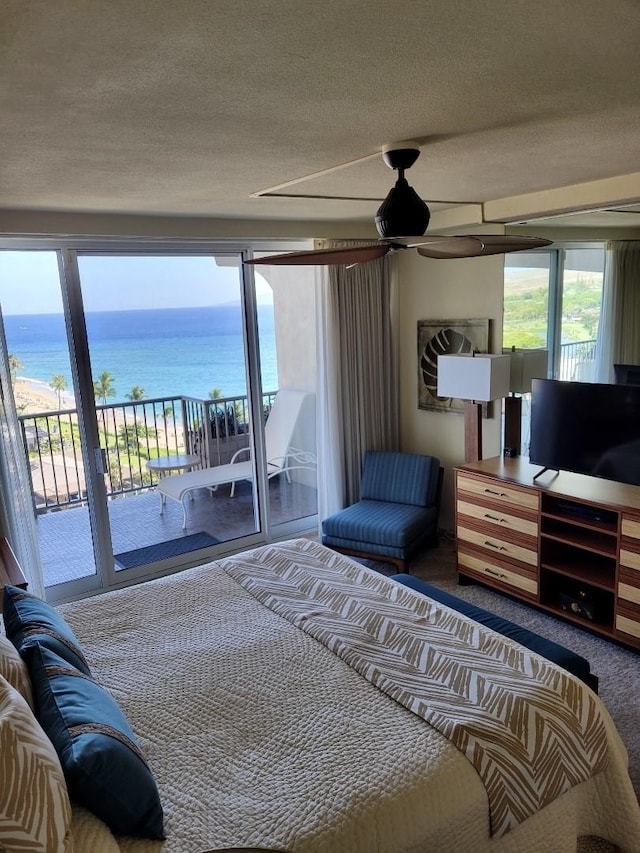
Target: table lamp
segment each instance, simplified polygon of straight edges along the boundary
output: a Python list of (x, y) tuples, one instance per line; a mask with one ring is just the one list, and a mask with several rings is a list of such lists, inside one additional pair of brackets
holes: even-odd
[(474, 462), (482, 459), (482, 403), (506, 397), (509, 391), (511, 359), (509, 355), (478, 354), (472, 355), (442, 355), (438, 357), (437, 374), (437, 393), (439, 397), (458, 398), (464, 400), (465, 436), (465, 462)]
[(508, 354), (511, 360), (509, 394), (505, 399), (504, 442), (504, 451), (506, 456), (519, 456), (521, 452), (522, 426), (522, 395), (531, 393), (532, 378), (546, 378), (548, 366), (548, 349), (526, 349), (516, 350), (514, 346), (511, 350), (506, 349), (502, 352)]

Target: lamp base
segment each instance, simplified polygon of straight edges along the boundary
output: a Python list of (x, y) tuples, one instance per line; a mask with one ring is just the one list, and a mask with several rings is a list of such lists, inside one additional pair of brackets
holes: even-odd
[(522, 417), (522, 396), (507, 396), (505, 400), (504, 423), (504, 456), (516, 457), (520, 455), (521, 451)]
[(465, 462), (476, 462), (482, 460), (482, 407), (481, 403), (470, 401), (464, 401), (465, 450)]

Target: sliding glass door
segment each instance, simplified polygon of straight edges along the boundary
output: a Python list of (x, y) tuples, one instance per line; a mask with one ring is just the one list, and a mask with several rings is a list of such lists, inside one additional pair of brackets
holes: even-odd
[[(114, 572), (137, 576), (156, 563), (172, 565), (193, 560), (194, 552), (214, 553), (215, 545), (255, 534), (260, 528), (256, 508), (250, 407), (240, 258), (236, 255), (220, 259), (208, 254), (189, 255), (77, 254), (77, 267), (90, 376), (86, 378), (94, 395), (89, 407), (96, 417), (96, 429), (107, 509), (105, 519)], [(239, 455), (249, 461), (246, 480), (237, 482), (231, 498), (232, 478), (227, 485), (207, 472), (220, 471)], [(177, 477), (186, 491), (160, 495), (154, 487), (165, 477)], [(199, 488), (190, 488), (195, 472), (206, 472)]]
[[(595, 382), (595, 358), (596, 342), (599, 332), (603, 287), (605, 254), (603, 244), (590, 244), (505, 255), (504, 288), (503, 348), (530, 349), (545, 348), (548, 352), (548, 377), (557, 379), (586, 382)], [(523, 455), (529, 452), (530, 394), (524, 394), (522, 412)]]
[(504, 293), (503, 347), (520, 349), (546, 347), (550, 354), (550, 374), (555, 378), (577, 381), (594, 381), (595, 347), (598, 334), (603, 290), (604, 266), (604, 247), (601, 244), (505, 255)]
[[(256, 291), (258, 302), (258, 324), (263, 376), (276, 373), (271, 384), (287, 394), (287, 411), (282, 423), (267, 425), (265, 454), (269, 473), (273, 474), (283, 464), (283, 473), (272, 477), (267, 491), (269, 527), (274, 537), (283, 536), (317, 514), (316, 415), (315, 381), (316, 377), (315, 270), (304, 267), (260, 266), (256, 268)], [(266, 395), (266, 416), (273, 402), (273, 395)]]
[(79, 415), (73, 378), (73, 359), (70, 348), (60, 275), (60, 253), (53, 251), (2, 251), (0, 255), (0, 301), (2, 308), (9, 365), (20, 430), (23, 439), (30, 481), (22, 486), (29, 491), (35, 516), (46, 587), (68, 585), (80, 593), (99, 584), (96, 556), (93, 547), (92, 521), (88, 508), (92, 483), (88, 480), (89, 462), (86, 442), (82, 440), (83, 426)]
[(146, 577), (268, 539), (280, 527), (285, 533), (316, 512), (313, 424), (313, 393), (308, 395), (307, 425), (296, 438), (308, 447), (303, 471), (284, 464), (282, 474), (275, 472), (266, 459), (265, 426), (281, 387), (301, 384), (292, 374), (295, 351), (277, 344), (291, 320), (285, 299), (275, 306), (273, 290), (262, 277), (245, 276), (239, 253), (196, 250), (92, 251), (82, 247), (45, 251), (0, 251), (0, 301), (5, 312), (9, 357), (15, 371), (14, 387), (31, 475), (34, 506), (49, 597), (56, 598)]

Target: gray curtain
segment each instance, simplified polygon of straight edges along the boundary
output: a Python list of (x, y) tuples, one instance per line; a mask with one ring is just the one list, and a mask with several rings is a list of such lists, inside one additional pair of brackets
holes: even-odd
[(640, 241), (608, 241), (605, 245), (605, 268), (602, 305), (596, 349), (596, 381), (608, 383), (614, 381), (613, 365), (617, 363), (640, 364)]
[[(328, 499), (324, 504), (321, 497), (321, 517), (359, 499), (362, 458), (366, 450), (398, 450), (399, 440), (397, 330), (397, 292), (394, 261), (388, 257), (347, 268), (340, 266), (327, 267), (321, 286), (322, 348), (320, 365), (324, 372), (323, 382), (319, 382), (325, 402), (323, 421), (333, 425), (323, 442), (332, 482), (324, 492)], [(355, 245), (337, 241), (323, 241), (321, 247)]]

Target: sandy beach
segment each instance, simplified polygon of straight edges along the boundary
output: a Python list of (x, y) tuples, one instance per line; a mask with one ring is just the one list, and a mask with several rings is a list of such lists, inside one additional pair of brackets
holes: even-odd
[[(18, 376), (13, 387), (14, 395), (18, 416), (49, 413), (76, 409), (76, 403), (74, 395), (67, 392), (62, 393), (58, 403), (58, 395), (56, 391), (44, 382), (27, 377)], [(108, 421), (110, 432), (115, 426), (114, 433), (123, 425), (129, 425), (134, 422), (134, 410), (129, 402), (126, 409), (120, 408), (117, 403), (110, 412)], [(175, 448), (177, 444), (181, 449), (183, 445), (182, 435), (174, 430), (171, 423), (167, 423), (166, 431), (159, 425), (156, 441), (160, 447)], [(144, 401), (139, 401), (138, 406), (142, 405)]]
[(66, 391), (61, 394), (59, 406), (57, 392), (44, 382), (26, 377), (18, 376), (14, 384), (14, 396), (18, 414), (28, 414), (70, 409), (75, 409), (75, 396)]

